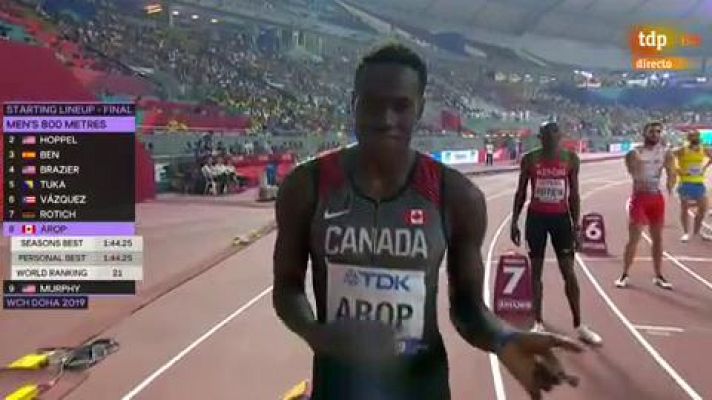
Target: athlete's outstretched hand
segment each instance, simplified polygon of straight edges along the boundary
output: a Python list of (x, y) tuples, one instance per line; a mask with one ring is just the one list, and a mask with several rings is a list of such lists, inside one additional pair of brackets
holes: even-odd
[(522, 384), (533, 400), (538, 400), (542, 398), (542, 391), (548, 391), (564, 382), (574, 387), (578, 385), (578, 377), (567, 374), (562, 365), (553, 352), (553, 348), (559, 348), (578, 353), (583, 351), (582, 347), (572, 340), (563, 336), (547, 333), (523, 332), (506, 345), (499, 354), (499, 359), (516, 379)]
[(312, 336), (312, 346), (317, 353), (348, 362), (385, 364), (396, 359), (396, 343), (394, 330), (389, 326), (379, 321), (345, 320), (336, 321), (319, 326)]
[(520, 246), (521, 242), (521, 233), (519, 227), (517, 223), (513, 222), (511, 225), (510, 232), (510, 237), (512, 241), (516, 246)]

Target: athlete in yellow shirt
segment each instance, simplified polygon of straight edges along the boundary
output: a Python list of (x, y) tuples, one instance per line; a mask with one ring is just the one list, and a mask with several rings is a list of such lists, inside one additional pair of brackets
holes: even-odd
[(709, 149), (705, 149), (701, 143), (699, 131), (694, 130), (689, 132), (687, 136), (688, 144), (678, 149), (675, 154), (677, 160), (679, 180), (678, 192), (681, 202), (681, 220), (683, 231), (683, 235), (681, 241), (686, 242), (690, 240), (689, 229), (689, 221), (688, 214), (690, 203), (695, 203), (697, 210), (694, 221), (693, 236), (699, 236), (703, 219), (706, 214), (707, 206), (707, 200), (705, 182), (705, 174), (707, 170), (712, 162), (712, 151)]

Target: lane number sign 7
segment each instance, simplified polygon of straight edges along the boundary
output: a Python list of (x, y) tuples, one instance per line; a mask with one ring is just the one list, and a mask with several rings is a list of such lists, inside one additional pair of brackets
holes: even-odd
[(502, 270), (505, 274), (509, 274), (509, 278), (502, 292), (507, 295), (511, 295), (517, 287), (523, 276), (525, 271), (525, 267), (521, 266), (504, 266)]

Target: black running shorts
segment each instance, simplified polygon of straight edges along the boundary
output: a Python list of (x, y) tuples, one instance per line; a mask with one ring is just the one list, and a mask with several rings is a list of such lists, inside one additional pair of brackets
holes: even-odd
[(564, 214), (548, 214), (529, 212), (526, 219), (525, 236), (529, 252), (530, 258), (544, 258), (546, 249), (547, 239), (547, 235), (551, 235), (551, 240), (557, 257), (566, 256), (573, 256), (575, 248), (575, 236), (570, 215), (568, 213)]

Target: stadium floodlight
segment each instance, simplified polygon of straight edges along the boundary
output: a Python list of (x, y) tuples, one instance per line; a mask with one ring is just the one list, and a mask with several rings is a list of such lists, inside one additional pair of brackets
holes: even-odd
[(181, 15), (179, 14), (181, 13), (177, 10), (173, 10), (175, 11), (172, 11), (172, 15), (175, 16)]
[(144, 7), (145, 10), (147, 14), (154, 14), (159, 13), (163, 10), (161, 5), (157, 3), (155, 4), (149, 4)]
[(199, 15), (195, 14), (194, 14), (190, 17), (194, 20), (197, 20), (199, 17)]
[(212, 18), (210, 22), (214, 24), (219, 22), (218, 19), (214, 18)]

